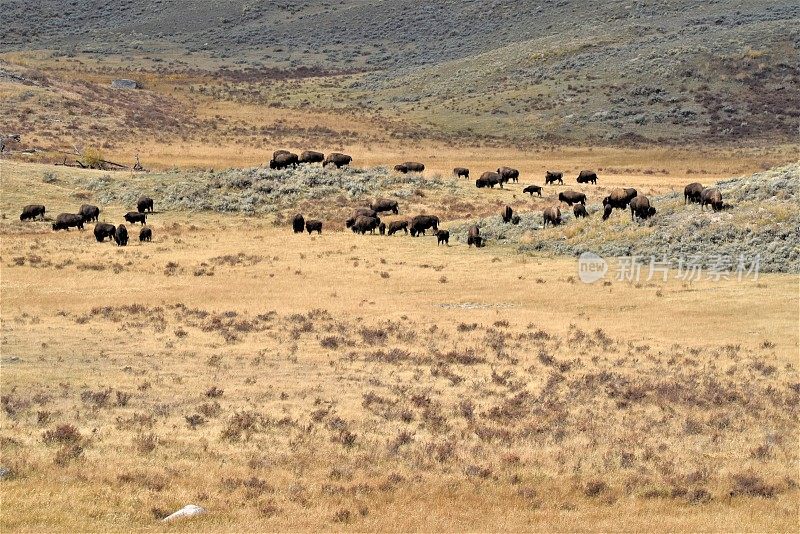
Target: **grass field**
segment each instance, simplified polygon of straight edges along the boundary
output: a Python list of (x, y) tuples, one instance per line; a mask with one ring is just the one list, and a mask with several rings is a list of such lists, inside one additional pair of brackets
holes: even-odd
[[(269, 217), (168, 210), (150, 216), (154, 242), (120, 247), (95, 241), (90, 231), (51, 232), (48, 222), (19, 223), (19, 206), (36, 201), (47, 205), (49, 217), (95, 199), (74, 183), (106, 173), (0, 160), (0, 250), (2, 305), (0, 464), (11, 471), (1, 483), (0, 529), (9, 531), (165, 530), (158, 519), (190, 502), (205, 507), (207, 515), (165, 528), (190, 531), (293, 530), (527, 530), (792, 531), (798, 527), (798, 276), (775, 273), (744, 281), (580, 283), (574, 258), (518, 254), (509, 247), (437, 246), (434, 238), (361, 236), (327, 227), (321, 236), (295, 235)], [(532, 175), (553, 164), (573, 173), (585, 166), (627, 169), (605, 173), (603, 186), (632, 185), (657, 193), (686, 185), (685, 168), (706, 169), (703, 180), (751, 170), (758, 158), (737, 160), (687, 153), (564, 149), (554, 153), (508, 157)], [(458, 149), (433, 159), (419, 158), (441, 173), (463, 161), (476, 168), (496, 166), (491, 149)], [(482, 192), (465, 184), (457, 193), (476, 205), (509, 200), (518, 190)], [(359, 164), (382, 163), (407, 152), (383, 150), (356, 152)], [(117, 223), (130, 206), (107, 205), (101, 218)], [(436, 193), (416, 199), (415, 209), (435, 208), (442, 197)], [(55, 172), (56, 179), (43, 183), (44, 172)], [(258, 163), (251, 153), (238, 164)], [(649, 174), (664, 166), (670, 174)]]

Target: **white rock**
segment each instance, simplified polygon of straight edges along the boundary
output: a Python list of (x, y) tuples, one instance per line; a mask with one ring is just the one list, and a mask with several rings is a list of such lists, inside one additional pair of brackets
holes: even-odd
[(207, 511), (205, 509), (197, 505), (189, 504), (177, 511), (163, 519), (161, 521), (166, 522), (172, 521), (178, 519), (191, 517), (203, 514)]

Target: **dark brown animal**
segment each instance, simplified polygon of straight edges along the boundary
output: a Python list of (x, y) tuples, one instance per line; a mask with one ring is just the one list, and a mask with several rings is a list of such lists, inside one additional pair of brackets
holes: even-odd
[(443, 243), (444, 243), (449, 246), (449, 231), (445, 230), (440, 230), (436, 232), (437, 242), (437, 246)]
[(405, 234), (408, 234), (408, 221), (394, 221), (390, 223), (388, 229), (388, 235), (390, 236), (399, 231), (403, 230)]
[(701, 195), (703, 190), (705, 189), (703, 185), (697, 182), (688, 184), (684, 189), (685, 203), (686, 205), (690, 202), (697, 203), (701, 203)]
[(43, 220), (45, 216), (45, 205), (25, 205), (20, 216), (20, 221), (24, 221), (34, 219), (40, 215)]
[(97, 221), (99, 220), (100, 209), (96, 206), (85, 204), (80, 206), (78, 213), (84, 218), (84, 222)]
[(503, 188), (503, 182), (500, 174), (492, 171), (487, 171), (482, 174), (479, 179), (476, 180), (476, 187), (481, 188), (487, 187), (492, 188), (496, 185), (500, 185), (501, 188)]
[(602, 220), (607, 220), (610, 216), (612, 214), (613, 208), (610, 204), (606, 204), (604, 207), (603, 215), (602, 216)]
[(436, 231), (438, 231), (439, 218), (435, 216), (422, 215), (416, 216), (411, 220), (410, 227), (410, 232), (413, 238), (419, 235), (425, 235), (427, 230), (431, 228)]
[(395, 165), (394, 170), (402, 173), (415, 172), (419, 173), (423, 172), (425, 168), (424, 164), (417, 162), (412, 162), (410, 161)]
[(473, 225), (469, 228), (468, 233), (467, 243), (470, 247), (473, 245), (480, 248), (484, 245), (483, 239), (480, 235), (480, 231), (478, 225)]
[(114, 239), (115, 243), (119, 246), (126, 246), (128, 242), (128, 235), (127, 228), (123, 225), (119, 225), (115, 232)]
[(52, 228), (54, 231), (63, 230), (69, 230), (70, 227), (76, 227), (81, 230), (83, 230), (84, 221), (82, 216), (78, 214), (61, 213), (56, 217), (56, 221), (52, 224)]
[(305, 164), (320, 163), (324, 161), (325, 157), (323, 153), (315, 151), (308, 151), (308, 150), (301, 153), (298, 162), (301, 164)]
[(585, 205), (586, 199), (586, 194), (570, 190), (562, 192), (558, 195), (559, 201), (564, 202), (571, 206), (578, 203)]
[(542, 188), (541, 186), (533, 185), (529, 185), (523, 189), (523, 193), (529, 193), (532, 197), (534, 193), (538, 194), (538, 196), (542, 197)]
[(272, 159), (277, 159), (279, 155), (291, 154), (291, 152), (287, 150), (281, 149), (280, 149), (273, 152)]
[(107, 238), (113, 239), (116, 232), (116, 228), (113, 224), (105, 223), (100, 222), (95, 225), (93, 232), (95, 237), (98, 242), (103, 242)]
[(458, 167), (454, 168), (453, 173), (456, 177), (460, 177), (469, 178), (469, 169), (467, 168), (461, 167)]
[(131, 212), (127, 212), (123, 217), (127, 222), (131, 224), (140, 223), (144, 226), (146, 223), (146, 213)]
[(378, 229), (381, 222), (378, 217), (358, 216), (350, 228), (355, 233), (365, 234), (368, 231), (373, 234), (376, 229)]
[(298, 213), (293, 217), (292, 222), (292, 226), (294, 233), (302, 233), (305, 225), (305, 221), (303, 215)]
[(513, 209), (509, 206), (505, 206), (501, 212), (501, 217), (504, 223), (508, 223), (511, 222), (513, 215)]
[(602, 202), (604, 206), (609, 205), (616, 209), (626, 209), (631, 201), (638, 195), (637, 189), (631, 188), (621, 189), (623, 188), (617, 188), (612, 191), (610, 195), (604, 198)]
[(723, 205), (722, 196), (720, 192), (717, 188), (704, 188), (701, 194), (701, 198), (700, 202), (701, 206), (701, 211), (706, 205), (710, 205), (714, 211), (718, 211), (722, 209)]
[(359, 216), (363, 216), (372, 217), (376, 218), (378, 215), (376, 211), (370, 208), (366, 207), (357, 208), (352, 212), (350, 217), (346, 221), (346, 227), (351, 228), (355, 221)]
[(322, 221), (316, 220), (308, 220), (305, 225), (306, 227), (306, 231), (310, 234), (315, 231), (319, 234), (321, 234), (323, 224)]
[(546, 171), (545, 182), (546, 186), (548, 184), (555, 183), (557, 180), (561, 184), (563, 184), (563, 172)]
[(656, 212), (655, 208), (651, 206), (648, 198), (643, 195), (638, 195), (632, 199), (629, 205), (631, 212), (631, 220), (635, 220), (635, 216), (643, 220), (653, 216)]
[(297, 154), (285, 151), (277, 151), (273, 154), (273, 158), (269, 162), (270, 169), (281, 170), (291, 166), (294, 167), (299, 164), (299, 158)]
[(388, 199), (383, 199), (379, 198), (374, 200), (370, 205), (370, 209), (378, 213), (390, 211), (397, 215), (399, 212), (398, 202), (394, 200)]
[(152, 198), (148, 197), (140, 197), (137, 202), (137, 210), (139, 213), (143, 213), (146, 211), (153, 212), (154, 207), (154, 203)]
[(501, 175), (503, 182), (518, 182), (519, 176), (519, 170), (504, 166), (497, 169), (497, 173)]
[(552, 224), (554, 226), (560, 225), (562, 221), (560, 209), (556, 206), (554, 207), (549, 207), (543, 210), (543, 226), (546, 228), (548, 224)]
[(573, 211), (575, 218), (579, 218), (588, 217), (588, 213), (584, 204), (576, 204), (573, 209)]
[(577, 183), (583, 184), (588, 183), (596, 184), (598, 178), (596, 173), (592, 171), (582, 170), (577, 178)]
[(379, 225), (379, 231), (380, 235), (385, 235), (386, 233), (386, 224), (383, 222), (382, 221)]
[(335, 165), (337, 169), (348, 165), (352, 162), (352, 157), (348, 155), (341, 153), (333, 152), (328, 155), (323, 162), (323, 167), (330, 165)]
[(142, 242), (151, 242), (152, 238), (152, 232), (151, 228), (147, 227), (142, 227), (139, 233), (139, 241)]

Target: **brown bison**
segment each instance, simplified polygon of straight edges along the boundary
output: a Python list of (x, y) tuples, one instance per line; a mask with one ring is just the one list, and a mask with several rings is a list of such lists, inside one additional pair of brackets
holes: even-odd
[(305, 225), (305, 221), (303, 215), (298, 213), (293, 217), (292, 222), (292, 226), (294, 233), (302, 233)]
[(510, 206), (506, 205), (501, 212), (501, 217), (504, 223), (508, 223), (511, 222), (513, 215), (513, 210)]
[(436, 232), (437, 242), (437, 246), (443, 243), (449, 246), (449, 231), (445, 230), (439, 230)]
[(543, 225), (546, 229), (548, 223), (554, 226), (560, 225), (562, 221), (560, 209), (556, 206), (554, 207), (549, 207), (543, 210)]
[(319, 234), (321, 234), (323, 224), (322, 221), (316, 220), (308, 220), (305, 225), (306, 231), (310, 234), (315, 231)]
[(518, 182), (519, 176), (519, 170), (504, 166), (497, 169), (497, 173), (500, 174), (501, 178), (504, 182)]
[(292, 152), (283, 149), (279, 149), (279, 150), (274, 151), (272, 155), (272, 159), (276, 159), (281, 155), (292, 154)]
[(588, 213), (584, 204), (576, 204), (573, 209), (573, 212), (576, 219), (581, 218), (588, 217)]
[(382, 236), (386, 234), (386, 224), (383, 222), (382, 221), (379, 225), (379, 232)]
[(425, 168), (424, 164), (417, 162), (405, 162), (394, 166), (394, 170), (401, 173), (405, 174), (411, 172), (415, 172), (419, 173), (423, 172)]
[(610, 195), (604, 198), (602, 202), (604, 206), (609, 205), (616, 209), (626, 209), (628, 205), (638, 194), (637, 190), (633, 188), (621, 189), (623, 188), (617, 188), (612, 191)]
[(415, 237), (419, 235), (425, 235), (427, 230), (432, 228), (433, 230), (438, 231), (439, 218), (435, 216), (421, 215), (415, 217), (411, 220), (410, 227), (410, 232), (412, 237)]
[(610, 204), (606, 204), (603, 211), (602, 220), (607, 220), (610, 216), (612, 214), (613, 208)]
[(378, 215), (376, 211), (367, 207), (363, 207), (354, 209), (350, 216), (346, 221), (346, 227), (351, 228), (356, 219), (360, 216), (364, 216), (376, 218)]
[(140, 197), (137, 202), (137, 210), (139, 213), (143, 213), (147, 211), (153, 212), (154, 207), (154, 203), (152, 198), (148, 197)]
[(103, 242), (107, 238), (113, 239), (115, 235), (116, 231), (116, 227), (112, 224), (100, 222), (95, 225), (93, 232), (95, 237), (98, 242)]
[(45, 205), (26, 205), (23, 209), (21, 214), (19, 218), (21, 222), (22, 221), (33, 219), (40, 216), (43, 220), (45, 216)]
[(398, 202), (394, 200), (388, 199), (383, 199), (379, 198), (374, 200), (370, 205), (370, 209), (378, 213), (390, 211), (397, 215), (399, 212)]
[(388, 230), (388, 235), (390, 236), (399, 231), (403, 230), (405, 234), (408, 234), (408, 221), (394, 221), (389, 223)]
[(594, 171), (582, 170), (577, 178), (577, 183), (583, 184), (588, 183), (596, 184), (598, 179), (597, 175)]
[(126, 226), (121, 224), (117, 228), (115, 232), (114, 239), (115, 243), (119, 246), (126, 246), (128, 243), (128, 238), (129, 238)]
[(277, 151), (269, 162), (269, 168), (272, 169), (279, 170), (290, 167), (294, 167), (299, 164), (299, 159), (298, 155), (290, 152), (282, 151)]
[(85, 204), (80, 206), (78, 213), (84, 218), (84, 222), (97, 221), (99, 220), (100, 209), (96, 206)]
[(723, 207), (723, 203), (722, 196), (720, 192), (717, 188), (706, 188), (702, 190), (700, 202), (702, 210), (706, 205), (710, 205), (714, 211), (720, 211)]
[(563, 202), (571, 206), (578, 203), (585, 205), (586, 201), (586, 194), (570, 190), (559, 193), (558, 198), (560, 202)]
[(323, 162), (325, 158), (324, 154), (320, 152), (307, 150), (301, 153), (298, 162), (301, 164), (306, 164), (319, 163)]
[(563, 172), (546, 171), (545, 182), (546, 186), (548, 184), (555, 183), (557, 180), (561, 184), (563, 184)]
[(632, 199), (629, 205), (631, 212), (631, 220), (633, 221), (637, 217), (643, 220), (653, 216), (656, 212), (656, 209), (650, 205), (649, 199), (643, 195), (638, 195)]
[(348, 155), (341, 153), (333, 152), (328, 155), (323, 162), (323, 167), (330, 165), (334, 165), (337, 169), (349, 165), (352, 161), (352, 157)]
[(703, 190), (705, 189), (703, 185), (697, 182), (695, 182), (687, 185), (684, 189), (685, 204), (688, 204), (690, 202), (697, 203), (701, 203), (701, 195)]
[(146, 223), (146, 213), (131, 212), (127, 212), (123, 217), (127, 222), (131, 224), (140, 223), (144, 226)]
[(523, 189), (523, 193), (529, 193), (532, 197), (534, 193), (538, 194), (538, 196), (542, 197), (542, 188), (541, 186), (533, 185), (529, 185)]
[(467, 243), (471, 248), (472, 244), (479, 248), (485, 245), (482, 237), (480, 235), (480, 231), (478, 225), (473, 225), (469, 228), (468, 233)]
[(358, 216), (350, 228), (355, 233), (365, 234), (368, 231), (374, 234), (374, 231), (379, 228), (380, 222), (381, 224), (380, 218), (376, 217), (362, 216)]
[(55, 221), (52, 225), (52, 229), (55, 231), (62, 230), (69, 230), (70, 227), (76, 227), (81, 230), (83, 230), (84, 220), (82, 216), (77, 214), (62, 213), (57, 216)]
[(461, 167), (457, 167), (453, 169), (453, 173), (456, 177), (460, 177), (469, 178), (469, 172), (470, 172), (468, 168)]
[(152, 232), (151, 228), (147, 227), (142, 227), (139, 233), (139, 241), (142, 242), (151, 242), (152, 240)]
[(500, 185), (501, 188), (503, 188), (503, 182), (500, 174), (495, 172), (487, 171), (482, 174), (478, 180), (476, 180), (476, 188), (482, 188), (487, 187), (492, 188), (496, 185)]

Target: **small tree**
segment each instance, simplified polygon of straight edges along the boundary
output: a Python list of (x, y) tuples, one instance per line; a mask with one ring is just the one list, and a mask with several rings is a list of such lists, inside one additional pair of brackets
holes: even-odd
[(81, 163), (84, 167), (94, 169), (103, 169), (104, 154), (99, 149), (91, 147), (85, 148), (81, 157)]

